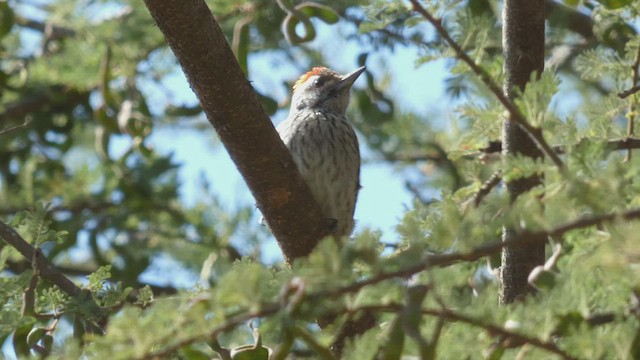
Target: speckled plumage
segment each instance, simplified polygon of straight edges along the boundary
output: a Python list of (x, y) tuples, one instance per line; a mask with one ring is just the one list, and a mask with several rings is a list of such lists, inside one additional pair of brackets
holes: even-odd
[(354, 81), (364, 70), (363, 68), (344, 76), (325, 68), (315, 68), (300, 78), (294, 87), (294, 93), (288, 118), (276, 128), (285, 144), (289, 149), (302, 176), (307, 182), (314, 197), (319, 204), (324, 217), (337, 220), (333, 235), (337, 237), (349, 236), (353, 230), (354, 224), (353, 218), (359, 187), (360, 157), (357, 137), (345, 114), (349, 99), (349, 91)]

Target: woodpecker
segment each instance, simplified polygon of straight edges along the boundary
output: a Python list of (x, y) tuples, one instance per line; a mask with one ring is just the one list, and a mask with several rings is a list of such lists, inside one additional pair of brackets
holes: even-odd
[(300, 77), (294, 85), (290, 111), (286, 120), (277, 126), (277, 130), (281, 138), (289, 150), (300, 173), (307, 183), (325, 218), (330, 219), (333, 224), (332, 234), (336, 238), (348, 237), (353, 232), (355, 206), (359, 189), (360, 157), (358, 141), (354, 130), (346, 116), (346, 110), (349, 103), (350, 90), (354, 82), (365, 70), (365, 66), (343, 76), (325, 67), (315, 67)]

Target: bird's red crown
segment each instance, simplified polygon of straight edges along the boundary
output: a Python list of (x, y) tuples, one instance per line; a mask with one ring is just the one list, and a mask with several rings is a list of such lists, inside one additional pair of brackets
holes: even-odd
[(304, 83), (311, 77), (317, 75), (332, 73), (333, 73), (333, 71), (325, 67), (314, 67), (314, 68), (301, 76), (295, 83), (293, 87), (294, 92), (298, 87)]

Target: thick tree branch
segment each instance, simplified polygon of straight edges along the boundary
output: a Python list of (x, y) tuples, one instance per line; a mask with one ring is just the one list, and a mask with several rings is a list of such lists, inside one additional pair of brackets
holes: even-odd
[(280, 139), (272, 124), (262, 108), (257, 95), (241, 70), (221, 30), (204, 1), (160, 0), (145, 0), (145, 3), (179, 62), (204, 111), (248, 185), (279, 244), (288, 263), (298, 257), (307, 256), (320, 239), (329, 234), (329, 224), (323, 217), (306, 184), (300, 176), (289, 152)]
[(536, 128), (529, 124), (525, 117), (512, 100), (507, 97), (492, 79), (489, 74), (472, 60), (449, 34), (447, 30), (442, 25), (441, 20), (435, 18), (423, 7), (419, 4), (418, 0), (410, 0), (414, 10), (424, 17), (435, 28), (438, 33), (454, 51), (457, 57), (469, 66), (471, 69), (489, 89), (503, 106), (509, 111), (510, 115), (509, 120), (515, 123), (524, 130), (527, 134), (537, 145), (544, 154), (561, 170), (563, 169), (563, 164), (559, 157), (553, 151), (542, 135), (540, 129)]

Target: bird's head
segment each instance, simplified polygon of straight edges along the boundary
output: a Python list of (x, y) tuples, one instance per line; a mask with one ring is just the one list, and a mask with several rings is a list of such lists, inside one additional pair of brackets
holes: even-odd
[(364, 71), (367, 67), (363, 66), (352, 72), (345, 75), (341, 75), (334, 71), (324, 67), (315, 67), (310, 71), (301, 76), (297, 81), (293, 87), (294, 91), (292, 101), (292, 111), (298, 111), (305, 108), (322, 110), (327, 112), (345, 114), (349, 101), (349, 91), (355, 81)]

